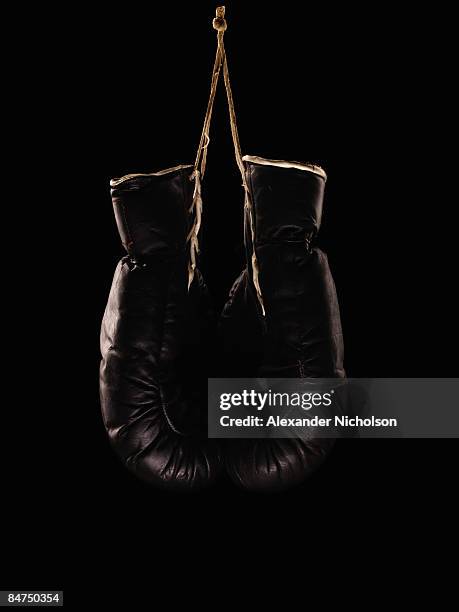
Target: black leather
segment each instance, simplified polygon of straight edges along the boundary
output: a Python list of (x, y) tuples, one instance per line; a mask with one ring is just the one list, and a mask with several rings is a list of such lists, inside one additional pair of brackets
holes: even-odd
[[(336, 291), (325, 254), (311, 244), (320, 227), (325, 181), (319, 174), (303, 170), (245, 162), (246, 174), (252, 195), (255, 235), (254, 244), (246, 221), (247, 265), (233, 287), (221, 318), (221, 333), (227, 364), (231, 364), (231, 375), (239, 377), (258, 376), (290, 378), (345, 378), (343, 366), (343, 340)], [(226, 461), (228, 471), (233, 480), (242, 487), (253, 490), (279, 490), (300, 483), (319, 466), (334, 444), (330, 439), (304, 439), (231, 440), (228, 445)], [(253, 285), (250, 260), (253, 246), (257, 256), (260, 282), (266, 314), (262, 316)]]
[(100, 387), (103, 418), (112, 445), (127, 467), (139, 477), (149, 483), (175, 490), (197, 489), (211, 484), (219, 473), (221, 462), (220, 450), (215, 441), (207, 439), (206, 417), (207, 405), (207, 379), (203, 375), (213, 357), (214, 319), (203, 279), (198, 269), (188, 292), (188, 257), (186, 240), (190, 227), (189, 209), (192, 201), (193, 183), (189, 181), (190, 168), (181, 168), (167, 174), (135, 177), (123, 181), (112, 189), (112, 199), (119, 232), (128, 254), (117, 266), (101, 329), (101, 352)]
[[(202, 276), (198, 270), (188, 291), (188, 255), (186, 239), (190, 230), (193, 183), (189, 181), (190, 168), (180, 168), (166, 174), (132, 177), (113, 186), (112, 197), (119, 233), (128, 254), (118, 264), (102, 325), (100, 386), (103, 418), (112, 445), (127, 467), (144, 481), (173, 490), (189, 490), (207, 486), (216, 480), (223, 462), (219, 445), (206, 437), (207, 379), (216, 363), (222, 363), (222, 376), (288, 378), (344, 377), (342, 333), (336, 292), (325, 254), (311, 245), (320, 225), (325, 180), (312, 172), (246, 162), (247, 177), (253, 196), (255, 242), (246, 221), (247, 265), (234, 284), (221, 318), (221, 337), (224, 359), (216, 357), (215, 320)], [(321, 464), (333, 445), (333, 440), (316, 439), (310, 435), (302, 439), (229, 440), (225, 447), (226, 469), (235, 483), (249, 490), (275, 491), (299, 484)], [(251, 254), (255, 248), (266, 315), (262, 316), (252, 281)]]

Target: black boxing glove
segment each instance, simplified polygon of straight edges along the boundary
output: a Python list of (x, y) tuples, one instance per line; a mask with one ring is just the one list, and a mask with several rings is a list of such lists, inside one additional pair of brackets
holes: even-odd
[(206, 414), (207, 406), (207, 375), (203, 377), (213, 353), (212, 341), (214, 321), (205, 285), (201, 275), (196, 268), (190, 285), (187, 238), (193, 221), (189, 212), (193, 198), (193, 183), (189, 179), (192, 169), (189, 165), (148, 175), (129, 175), (111, 182), (114, 211), (121, 239), (128, 254), (117, 266), (101, 328), (101, 348), (100, 389), (103, 418), (112, 445), (127, 467), (145, 482), (175, 490), (189, 490), (206, 486), (214, 482), (220, 467), (220, 452), (216, 442), (207, 440)]
[[(247, 266), (235, 283), (221, 317), (221, 330), (226, 362), (233, 377), (306, 378), (343, 378), (343, 342), (339, 310), (335, 287), (325, 254), (311, 244), (320, 227), (326, 174), (319, 167), (306, 164), (279, 162), (246, 156), (244, 160), (247, 183), (251, 194), (251, 210), (246, 209), (246, 232)], [(226, 461), (229, 474), (238, 485), (251, 490), (279, 490), (300, 483), (319, 466), (330, 451), (334, 441), (310, 437), (306, 438), (241, 440), (229, 440)], [(252, 264), (254, 252), (256, 256), (256, 270)], [(261, 291), (257, 296), (256, 279)]]

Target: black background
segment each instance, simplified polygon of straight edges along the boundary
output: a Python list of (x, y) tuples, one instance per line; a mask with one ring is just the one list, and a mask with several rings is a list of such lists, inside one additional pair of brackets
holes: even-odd
[[(123, 468), (109, 448), (98, 405), (99, 328), (115, 265), (122, 253), (111, 207), (108, 179), (130, 172), (151, 171), (194, 161), (206, 106), (216, 38), (211, 26), (215, 3), (153, 5), (150, 11), (135, 5), (97, 15), (83, 5), (57, 14), (58, 25), (51, 38), (41, 37), (42, 56), (28, 82), (42, 120), (40, 146), (56, 136), (51, 160), (43, 154), (45, 165), (64, 163), (63, 186), (41, 181), (38, 200), (46, 203), (29, 217), (55, 231), (38, 230), (40, 249), (27, 254), (29, 265), (45, 261), (46, 274), (40, 278), (32, 309), (39, 324), (34, 326), (32, 368), (18, 388), (32, 406), (20, 416), (28, 421), (28, 433), (4, 435), (6, 504), (10, 579), (7, 586), (66, 589), (67, 601), (83, 597), (82, 584), (98, 583), (96, 598), (125, 586), (129, 578), (147, 587), (175, 568), (176, 588), (196, 570), (206, 573), (217, 557), (252, 554), (254, 559), (272, 554), (273, 545), (309, 551), (315, 536), (350, 539), (367, 528), (379, 547), (395, 523), (403, 541), (428, 537), (425, 528), (414, 526), (413, 518), (441, 509), (445, 517), (454, 509), (451, 492), (457, 466), (455, 440), (342, 440), (327, 463), (303, 487), (277, 496), (246, 495), (225, 481), (209, 491), (186, 497), (165, 495), (140, 484)], [(448, 133), (448, 36), (432, 16), (386, 4), (371, 7), (227, 2), (228, 29), (225, 38), (243, 152), (272, 158), (310, 161), (322, 165), (328, 173), (324, 217), (319, 243), (328, 254), (341, 305), (347, 375), (354, 377), (456, 377), (454, 288), (455, 234), (452, 224), (453, 196), (445, 191), (448, 160), (439, 137)], [(202, 267), (218, 311), (242, 264), (242, 189), (233, 155), (223, 86), (216, 98), (205, 186)], [(52, 358), (40, 357), (53, 339)], [(105, 584), (99, 575), (108, 565), (111, 574)]]

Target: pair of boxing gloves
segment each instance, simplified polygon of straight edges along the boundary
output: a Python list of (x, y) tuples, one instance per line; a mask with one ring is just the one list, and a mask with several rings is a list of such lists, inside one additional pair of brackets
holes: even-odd
[[(112, 200), (121, 239), (127, 253), (117, 266), (102, 324), (100, 386), (103, 418), (112, 446), (129, 469), (147, 483), (173, 490), (194, 490), (213, 484), (224, 469), (238, 486), (255, 491), (278, 491), (303, 482), (320, 464), (332, 449), (332, 440), (316, 438), (214, 440), (207, 437), (207, 377), (212, 374), (225, 377), (343, 378), (343, 342), (337, 296), (325, 253), (312, 245), (321, 221), (326, 174), (314, 165), (274, 161), (247, 156), (242, 159), (251, 198), (250, 211), (246, 207), (245, 240), (248, 262), (230, 291), (229, 298), (217, 322), (203, 278), (197, 267), (189, 285), (189, 238), (193, 220), (191, 212), (194, 190), (191, 165), (151, 174), (131, 175), (112, 181)], [(254, 278), (254, 254), (257, 264)]]

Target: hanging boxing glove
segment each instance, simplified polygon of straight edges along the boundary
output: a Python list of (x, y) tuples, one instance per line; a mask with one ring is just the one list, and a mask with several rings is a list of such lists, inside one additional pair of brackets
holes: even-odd
[(188, 239), (195, 219), (190, 213), (196, 186), (190, 179), (192, 166), (183, 166), (149, 175), (130, 175), (111, 182), (114, 211), (122, 242), (128, 254), (118, 263), (102, 324), (101, 337), (102, 361), (100, 371), (101, 406), (105, 425), (113, 447), (128, 468), (148, 483), (177, 490), (197, 489), (215, 481), (220, 465), (220, 454), (216, 443), (207, 439), (206, 423), (207, 393), (207, 371), (212, 355), (213, 322), (205, 284), (197, 268), (190, 273)]
[(125, 463), (136, 475), (150, 483), (177, 490), (195, 489), (212, 484), (221, 467), (220, 451), (216, 441), (207, 439), (207, 380), (215, 363), (215, 324), (205, 284), (197, 267), (198, 237), (201, 221), (201, 181), (205, 173), (211, 116), (223, 58), (224, 8), (219, 8), (213, 26), (217, 31), (217, 49), (212, 75), (208, 104), (194, 166), (182, 166), (147, 175), (133, 174), (111, 182), (115, 216), (123, 244), (129, 255), (118, 264), (102, 324), (100, 386), (103, 417), (112, 444)]
[[(252, 359), (245, 371), (232, 368), (232, 376), (255, 376), (287, 378), (344, 378), (342, 333), (336, 291), (325, 254), (311, 244), (320, 226), (326, 174), (319, 167), (305, 164), (281, 162), (246, 156), (244, 160), (246, 193), (246, 232), (247, 266), (234, 285), (221, 317), (221, 332), (227, 362), (238, 363), (242, 354), (249, 354)], [(332, 440), (310, 437), (285, 439), (231, 440), (228, 445), (227, 460), (228, 471), (233, 480), (244, 488), (256, 490), (271, 490), (282, 489), (300, 483), (320, 465), (331, 449)]]

